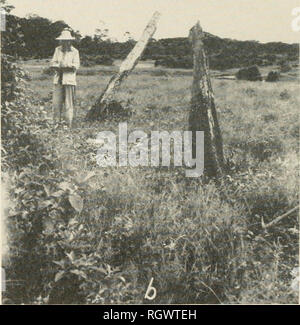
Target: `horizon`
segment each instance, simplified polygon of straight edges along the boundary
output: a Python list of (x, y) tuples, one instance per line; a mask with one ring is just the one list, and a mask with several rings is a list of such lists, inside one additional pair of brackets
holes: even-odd
[[(10, 13), (20, 17), (25, 17), (30, 14), (35, 14), (53, 21), (62, 20), (74, 30), (79, 31), (82, 36), (93, 36), (97, 28), (109, 30), (109, 37), (117, 41), (121, 42), (126, 40), (125, 32), (129, 32), (133, 39), (138, 40), (143, 30), (154, 11), (159, 11), (162, 15), (154, 38), (158, 40), (168, 38), (187, 37), (190, 28), (199, 20), (204, 31), (221, 38), (243, 41), (256, 41), (260, 43), (279, 42), (291, 44), (299, 43), (299, 32), (292, 31), (291, 24), (293, 18), (292, 10), (300, 5), (298, 0), (270, 0), (266, 1), (256, 0), (228, 0), (221, 2), (217, 0), (209, 0), (209, 2), (202, 0), (124, 0), (120, 1), (112, 0), (103, 7), (102, 2), (95, 0), (64, 0), (65, 7), (61, 7), (61, 0), (21, 0), (8, 0), (8, 4), (16, 7)], [(90, 17), (87, 25), (86, 17)]]

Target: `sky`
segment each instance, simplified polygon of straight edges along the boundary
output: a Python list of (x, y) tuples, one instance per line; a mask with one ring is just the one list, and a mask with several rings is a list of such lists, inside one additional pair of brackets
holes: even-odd
[(300, 43), (300, 32), (292, 31), (291, 22), (295, 17), (292, 13), (293, 8), (300, 7), (300, 0), (9, 0), (6, 2), (15, 6), (12, 14), (22, 17), (32, 13), (45, 17), (53, 21), (63, 20), (75, 30), (79, 30), (83, 36), (94, 34), (96, 28), (109, 29), (109, 35), (122, 41), (125, 32), (129, 32), (134, 39), (138, 39), (151, 16), (157, 10), (162, 14), (154, 38), (183, 37), (187, 36), (190, 28), (199, 20), (202, 27), (205, 31), (224, 38), (230, 38), (240, 40), (257, 40), (261, 42), (280, 41), (288, 43)]

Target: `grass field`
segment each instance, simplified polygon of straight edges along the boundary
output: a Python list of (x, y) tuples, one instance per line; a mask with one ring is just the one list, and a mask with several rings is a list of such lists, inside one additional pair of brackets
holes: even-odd
[[(222, 132), (228, 171), (220, 183), (202, 184), (201, 179), (186, 179), (183, 167), (139, 168), (128, 167), (100, 168), (96, 163), (96, 147), (88, 142), (89, 138), (95, 139), (99, 131), (110, 130), (117, 133), (119, 121), (83, 122), (85, 114), (105, 87), (115, 69), (97, 67), (97, 74), (86, 68), (79, 72), (76, 104), (78, 109), (78, 124), (73, 130), (59, 129), (54, 130), (48, 145), (56, 150), (64, 168), (72, 170), (76, 173), (93, 171), (96, 175), (89, 180), (89, 194), (84, 199), (84, 207), (77, 220), (90, 230), (84, 254), (91, 252), (100, 254), (106, 263), (120, 276), (125, 284), (110, 283), (106, 289), (97, 288), (96, 293), (84, 300), (91, 303), (115, 302), (120, 303), (148, 303), (144, 298), (151, 276), (158, 295), (152, 303), (298, 303), (298, 292), (290, 288), (298, 263), (298, 212), (293, 213), (267, 231), (262, 230), (262, 220), (267, 223), (298, 205), (298, 182), (299, 114), (300, 94), (298, 81), (292, 79), (273, 83), (226, 80), (212, 80), (219, 120)], [(129, 131), (140, 129), (148, 133), (152, 130), (187, 130), (190, 97), (191, 71), (148, 68), (139, 68), (124, 82), (117, 96), (120, 101), (128, 102), (133, 114), (127, 121)], [(23, 65), (33, 75), (29, 85), (42, 104), (40, 108), (47, 116), (51, 117), (51, 103), (52, 77), (41, 74), (45, 62), (34, 64), (30, 62)], [(58, 295), (52, 301), (60, 302)]]

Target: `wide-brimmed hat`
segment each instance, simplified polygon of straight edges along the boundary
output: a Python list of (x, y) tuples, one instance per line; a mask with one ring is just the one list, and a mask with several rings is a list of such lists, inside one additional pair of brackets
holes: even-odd
[(73, 40), (75, 39), (71, 34), (69, 30), (65, 29), (64, 29), (59, 37), (56, 38), (56, 40)]

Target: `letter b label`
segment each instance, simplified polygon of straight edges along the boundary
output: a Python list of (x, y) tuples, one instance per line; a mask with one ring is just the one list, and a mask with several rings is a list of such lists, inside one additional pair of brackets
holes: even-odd
[(152, 285), (153, 281), (153, 279), (152, 277), (149, 284), (144, 298), (150, 300), (151, 300), (155, 299), (157, 291), (156, 290)]

